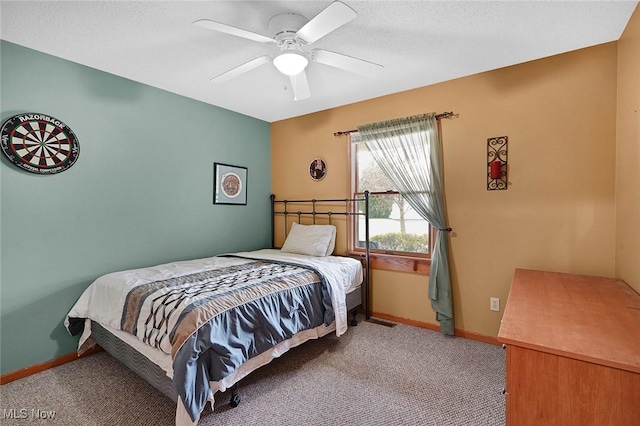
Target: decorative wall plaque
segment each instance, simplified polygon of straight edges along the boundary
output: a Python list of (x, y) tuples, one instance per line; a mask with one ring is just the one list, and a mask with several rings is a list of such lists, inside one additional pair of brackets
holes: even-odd
[(324, 178), (327, 172), (326, 164), (324, 160), (320, 158), (316, 158), (312, 160), (309, 166), (309, 175), (313, 180), (318, 181)]

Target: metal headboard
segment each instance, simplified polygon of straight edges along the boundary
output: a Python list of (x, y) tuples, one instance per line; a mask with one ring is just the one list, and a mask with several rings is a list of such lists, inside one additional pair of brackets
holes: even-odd
[[(365, 229), (364, 256), (359, 256), (364, 262), (363, 284), (365, 289), (364, 308), (366, 319), (370, 318), (369, 304), (370, 256), (369, 229), (369, 192), (365, 191), (363, 195), (352, 198), (330, 199), (309, 199), (287, 200), (277, 200), (275, 195), (271, 194), (271, 210), (272, 214), (271, 229), (271, 246), (276, 249), (276, 217), (284, 217), (284, 236), (286, 240), (289, 217), (297, 218), (299, 224), (303, 218), (310, 218), (312, 224), (316, 224), (316, 218), (326, 218), (331, 225), (333, 217), (345, 217), (360, 216), (365, 218)], [(347, 231), (347, 250), (350, 231)], [(362, 202), (364, 205), (363, 212), (359, 206)]]

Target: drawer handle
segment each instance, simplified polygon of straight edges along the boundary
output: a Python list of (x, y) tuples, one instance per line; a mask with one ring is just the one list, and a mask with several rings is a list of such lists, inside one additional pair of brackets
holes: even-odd
[(505, 349), (506, 349), (506, 344), (502, 344), (502, 348)]
[(503, 387), (502, 392), (503, 395), (506, 394), (506, 388), (504, 388)]

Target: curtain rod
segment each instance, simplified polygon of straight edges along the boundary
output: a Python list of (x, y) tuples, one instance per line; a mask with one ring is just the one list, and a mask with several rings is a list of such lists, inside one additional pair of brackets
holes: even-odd
[[(454, 116), (455, 114), (451, 111), (447, 112), (444, 112), (440, 114), (435, 115), (435, 118), (438, 120), (445, 118), (450, 118)], [(351, 130), (334, 132), (334, 136), (341, 136), (347, 134), (354, 133), (352, 132), (357, 132), (357, 129), (353, 129)]]

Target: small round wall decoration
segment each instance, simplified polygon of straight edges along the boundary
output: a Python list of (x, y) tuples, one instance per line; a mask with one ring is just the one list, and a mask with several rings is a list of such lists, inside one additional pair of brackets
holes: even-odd
[(221, 182), (221, 189), (223, 194), (227, 197), (231, 199), (238, 197), (242, 190), (242, 182), (239, 175), (230, 171), (222, 175)]
[(316, 158), (312, 160), (309, 166), (309, 175), (313, 180), (318, 181), (324, 178), (327, 172), (326, 164), (324, 160), (320, 158)]
[(0, 144), (3, 153), (13, 165), (25, 171), (37, 174), (54, 174), (62, 172), (68, 169), (77, 161), (79, 154), (79, 143), (75, 134), (64, 122), (47, 114), (35, 113), (22, 113), (9, 118), (5, 121), (0, 131)]

